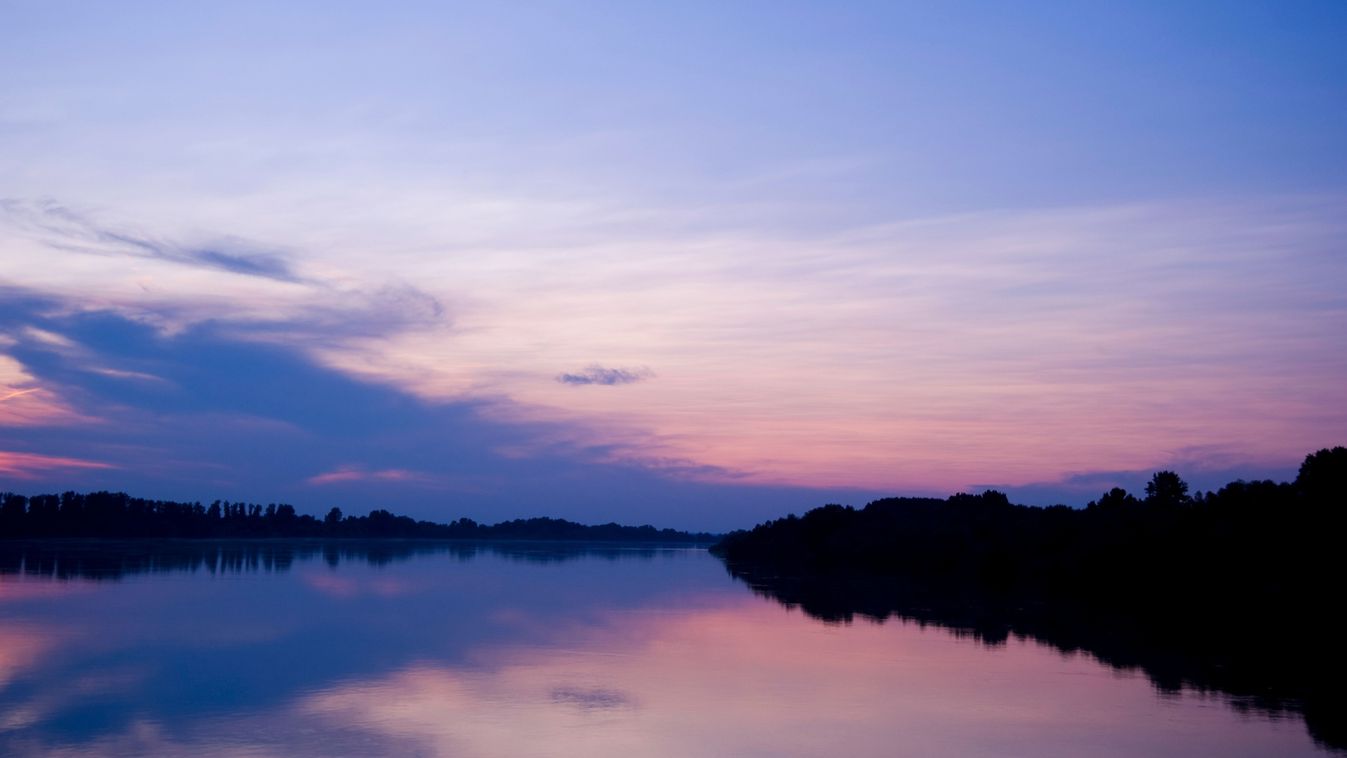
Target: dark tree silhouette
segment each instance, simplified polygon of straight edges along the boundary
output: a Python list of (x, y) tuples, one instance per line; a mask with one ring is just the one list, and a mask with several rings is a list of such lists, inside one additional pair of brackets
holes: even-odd
[(1299, 470), (1295, 485), (1307, 497), (1320, 502), (1335, 501), (1341, 505), (1347, 500), (1347, 447), (1340, 446), (1330, 449), (1323, 449), (1306, 457)]
[(1155, 473), (1145, 487), (1145, 499), (1148, 504), (1172, 506), (1183, 504), (1191, 501), (1188, 495), (1189, 486), (1174, 471), (1164, 470)]
[(1096, 501), (1091, 501), (1086, 508), (1098, 508), (1106, 510), (1116, 510), (1136, 505), (1139, 501), (1133, 496), (1122, 488), (1114, 487)]
[(137, 499), (122, 493), (100, 492), (85, 494), (70, 492), (60, 495), (27, 496), (0, 492), (0, 539), (90, 538), (109, 539), (168, 538), (386, 538), (409, 539), (612, 541), (683, 544), (711, 544), (719, 535), (615, 524), (585, 525), (560, 519), (534, 518), (484, 525), (465, 518), (446, 524), (417, 520), (377, 508), (364, 517), (344, 516), (339, 508), (332, 508), (321, 521), (286, 504), (261, 505), (215, 501), (208, 509), (199, 504)]
[(848, 619), (856, 613), (882, 618), (892, 613), (926, 621), (944, 615), (996, 641), (1012, 631), (1094, 651), (1105, 661), (1145, 667), (1160, 688), (1190, 685), (1227, 692), (1261, 709), (1302, 711), (1314, 737), (1324, 744), (1347, 748), (1347, 656), (1336, 619), (1347, 570), (1340, 557), (1347, 524), (1347, 448), (1337, 447), (1308, 455), (1295, 484), (1236, 481), (1212, 493), (1189, 498), (1187, 485), (1174, 471), (1158, 471), (1147, 485), (1143, 502), (1115, 487), (1083, 509), (1012, 506), (1001, 493), (959, 494), (946, 499), (887, 498), (858, 509), (832, 504), (729, 534), (712, 548), (734, 575), (788, 604), (799, 603), (823, 619)]

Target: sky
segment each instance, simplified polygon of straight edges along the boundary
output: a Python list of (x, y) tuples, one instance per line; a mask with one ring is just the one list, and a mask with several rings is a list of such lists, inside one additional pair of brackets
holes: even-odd
[(1347, 6), (1335, 1), (1106, 4), (913, 2), (449, 3), (82, 3), (0, 0), (0, 372), (0, 491), (124, 490), (146, 497), (293, 503), (303, 512), (381, 507), (423, 518), (496, 520), (537, 515), (720, 530), (829, 503), (999, 488), (1021, 503), (1081, 505), (1116, 484), (1137, 492), (1153, 470), (1175, 469), (1198, 490), (1241, 479), (1290, 479), (1307, 453), (1347, 442), (1347, 45)]

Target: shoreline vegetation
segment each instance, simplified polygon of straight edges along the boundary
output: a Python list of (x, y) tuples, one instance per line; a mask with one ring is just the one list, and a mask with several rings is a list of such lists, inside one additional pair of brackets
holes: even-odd
[(886, 498), (859, 509), (829, 505), (729, 534), (712, 548), (731, 574), (765, 596), (826, 622), (850, 622), (854, 616), (935, 624), (995, 646), (1014, 638), (1037, 640), (1066, 654), (1085, 653), (1119, 670), (1141, 670), (1161, 694), (1187, 689), (1221, 696), (1234, 707), (1270, 715), (1299, 714), (1318, 745), (1347, 752), (1347, 656), (1339, 619), (1347, 565), (1344, 561), (1347, 518), (1347, 448), (1337, 447), (1308, 455), (1293, 483), (1235, 481), (1212, 493), (1189, 495), (1187, 485), (1173, 471), (1156, 472), (1140, 499), (1116, 487), (1084, 508), (1017, 506), (996, 490), (947, 498)]
[(627, 526), (614, 523), (587, 525), (562, 519), (541, 517), (483, 524), (466, 517), (447, 523), (418, 520), (377, 508), (365, 516), (347, 516), (334, 506), (323, 519), (298, 513), (292, 505), (214, 501), (211, 505), (135, 498), (123, 493), (103, 492), (29, 496), (0, 492), (0, 540), (96, 539), (101, 540), (186, 539), (196, 540), (313, 539), (369, 540), (388, 539), (478, 541), (513, 540), (530, 541), (617, 542), (710, 546), (720, 535), (656, 528), (649, 525)]
[(1108, 596), (1138, 601), (1181, 596), (1188, 602), (1223, 596), (1233, 589), (1241, 598), (1262, 597), (1281, 602), (1296, 600), (1301, 590), (1343, 578), (1342, 548), (1347, 517), (1347, 448), (1337, 447), (1308, 455), (1293, 483), (1235, 481), (1214, 492), (1189, 495), (1187, 484), (1171, 470), (1154, 473), (1142, 499), (1116, 487), (1083, 508), (1013, 505), (1002, 492), (960, 493), (946, 499), (894, 497), (873, 501), (861, 509), (833, 504), (728, 533), (711, 550), (726, 560), (821, 572), (848, 570), (953, 581), (1007, 591), (1030, 591), (1047, 595)]
[(995, 647), (1014, 639), (1034, 640), (1066, 654), (1086, 654), (1120, 671), (1141, 671), (1163, 696), (1187, 689), (1223, 698), (1233, 707), (1274, 717), (1299, 716), (1318, 745), (1347, 753), (1347, 654), (1338, 619), (1347, 572), (1343, 543), (1347, 533), (1347, 448), (1337, 447), (1307, 455), (1294, 482), (1235, 481), (1211, 493), (1195, 493), (1172, 471), (1156, 472), (1140, 498), (1116, 487), (1083, 508), (1021, 506), (996, 491), (937, 498), (884, 498), (858, 509), (832, 504), (722, 536), (613, 524), (589, 526), (554, 518), (518, 519), (485, 526), (465, 517), (443, 525), (376, 510), (365, 516), (345, 516), (335, 507), (321, 520), (284, 505), (155, 501), (106, 492), (34, 496), (0, 493), (0, 573), (109, 578), (145, 571), (285, 570), (295, 561), (321, 555), (325, 561), (358, 560), (380, 563), (447, 548), (466, 560), (481, 550), (503, 551), (518, 560), (555, 561), (591, 553), (615, 558), (614, 547), (591, 547), (578, 551), (490, 546), (491, 542), (709, 547), (732, 576), (762, 595), (828, 623), (850, 623), (855, 617), (932, 624)]

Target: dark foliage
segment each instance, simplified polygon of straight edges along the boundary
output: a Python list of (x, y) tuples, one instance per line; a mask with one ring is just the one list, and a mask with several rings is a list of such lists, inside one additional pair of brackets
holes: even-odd
[(820, 570), (840, 569), (956, 580), (1047, 597), (1073, 596), (1109, 598), (1109, 602), (1154, 602), (1160, 598), (1183, 598), (1185, 603), (1218, 604), (1255, 597), (1277, 605), (1298, 606), (1319, 596), (1326, 583), (1344, 577), (1339, 552), (1347, 515), (1347, 447), (1309, 455), (1295, 483), (1233, 482), (1216, 492), (1189, 497), (1187, 484), (1171, 471), (1157, 472), (1140, 500), (1117, 487), (1084, 508), (1014, 506), (1000, 491), (955, 495), (947, 499), (891, 498), (874, 501), (861, 510), (832, 504), (727, 535), (712, 550), (727, 559)]
[(1066, 650), (1083, 650), (1114, 666), (1142, 668), (1163, 691), (1187, 687), (1224, 693), (1238, 706), (1302, 713), (1315, 739), (1327, 746), (1347, 748), (1346, 656), (1337, 631), (1344, 571), (1341, 548), (1347, 503), (1347, 447), (1308, 455), (1295, 483), (1234, 482), (1213, 493), (1188, 496), (1188, 487), (1174, 472), (1157, 472), (1140, 500), (1116, 487), (1085, 508), (1013, 506), (1002, 493), (961, 494), (945, 499), (890, 498), (873, 502), (862, 509), (830, 505), (728, 535), (713, 548), (733, 574), (763, 593), (828, 621), (848, 620), (855, 614), (882, 619), (892, 615), (966, 631), (995, 645), (1010, 634), (1031, 637)]
[(61, 495), (26, 496), (9, 493), (0, 494), (0, 538), (17, 539), (78, 538), (121, 539), (160, 538), (391, 538), (414, 539), (613, 541), (682, 544), (710, 544), (717, 536), (648, 526), (625, 526), (614, 523), (591, 526), (554, 518), (519, 519), (486, 526), (465, 517), (447, 524), (420, 521), (379, 509), (364, 516), (345, 516), (335, 507), (321, 520), (306, 514), (300, 514), (290, 505), (213, 502), (208, 508), (200, 503), (182, 503), (134, 498), (122, 493), (99, 492), (86, 494), (68, 492)]

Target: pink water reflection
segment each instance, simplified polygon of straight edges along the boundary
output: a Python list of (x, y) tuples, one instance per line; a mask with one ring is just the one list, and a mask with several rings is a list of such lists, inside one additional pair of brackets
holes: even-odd
[(415, 665), (377, 679), (345, 683), (305, 698), (297, 706), (300, 715), (422, 746), (432, 756), (755, 756), (844, 754), (850, 756), (933, 755), (1281, 755), (1317, 752), (1298, 722), (1276, 723), (1237, 714), (1219, 703), (1191, 695), (1162, 699), (1142, 676), (1116, 673), (1083, 656), (1065, 656), (1030, 642), (1014, 641), (994, 651), (941, 630), (897, 622), (828, 626), (752, 600), (705, 611), (614, 614), (598, 625), (559, 634), (555, 645), (478, 649), (474, 666)]
[(74, 580), (55, 582), (41, 578), (19, 577), (0, 575), (0, 603), (40, 598), (53, 598), (94, 591), (94, 585), (91, 581)]

